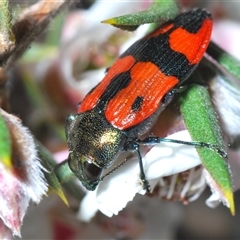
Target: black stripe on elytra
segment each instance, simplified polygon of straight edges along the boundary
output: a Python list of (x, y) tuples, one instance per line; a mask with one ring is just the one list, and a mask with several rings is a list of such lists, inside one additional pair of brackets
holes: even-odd
[(148, 39), (142, 39), (133, 44), (126, 52), (121, 55), (122, 57), (129, 55), (133, 55), (137, 62), (151, 62), (158, 66), (158, 67), (165, 75), (169, 76), (173, 76), (177, 77), (180, 81), (185, 79), (194, 67), (195, 66), (191, 65), (185, 55), (181, 53), (173, 51), (169, 46), (168, 39), (169, 41), (169, 37), (167, 33), (166, 33), (159, 36)]
[(141, 108), (144, 98), (143, 96), (137, 96), (134, 101), (131, 107), (132, 111), (135, 112), (136, 112)]
[(120, 91), (128, 86), (131, 80), (130, 71), (126, 71), (117, 75), (114, 77), (106, 88), (106, 89), (100, 97), (97, 105), (96, 108), (100, 109), (104, 109), (104, 108), (109, 101)]

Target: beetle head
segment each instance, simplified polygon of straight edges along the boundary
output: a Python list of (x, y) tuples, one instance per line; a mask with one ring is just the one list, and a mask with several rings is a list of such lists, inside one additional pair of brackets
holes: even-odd
[(89, 190), (94, 190), (98, 184), (102, 173), (103, 169), (109, 167), (116, 158), (123, 147), (124, 135), (122, 131), (118, 129), (113, 127), (104, 117), (97, 112), (93, 111), (88, 111), (90, 112), (86, 112), (74, 115), (70, 115), (67, 120), (66, 126), (66, 130), (67, 140), (70, 152), (68, 161), (70, 167), (73, 172), (80, 180), (85, 187)]

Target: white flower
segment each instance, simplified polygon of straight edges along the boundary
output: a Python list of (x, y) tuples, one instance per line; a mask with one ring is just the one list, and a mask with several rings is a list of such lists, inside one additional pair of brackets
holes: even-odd
[[(198, 197), (206, 187), (205, 171), (198, 156), (194, 146), (190, 146), (173, 143), (165, 143), (164, 142), (155, 145), (143, 158), (143, 161), (146, 178), (149, 182), (152, 190), (155, 189), (152, 194), (154, 195), (158, 195), (159, 198), (171, 200), (180, 200), (185, 204), (198, 198)], [(89, 221), (95, 214), (99, 210), (106, 215), (110, 217), (117, 214), (126, 206), (128, 202), (132, 200), (137, 193), (141, 194), (145, 194), (146, 192), (143, 188), (139, 173), (140, 173), (138, 160), (135, 154), (125, 164), (105, 178), (94, 192), (88, 192), (80, 205), (79, 218), (85, 221)], [(192, 141), (187, 130), (184, 130), (169, 136), (168, 138), (187, 141)], [(223, 200), (216, 192), (207, 202), (209, 206), (216, 206), (212, 202)]]

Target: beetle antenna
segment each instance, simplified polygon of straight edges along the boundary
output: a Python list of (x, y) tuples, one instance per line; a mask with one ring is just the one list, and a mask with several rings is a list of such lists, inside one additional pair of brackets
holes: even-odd
[(125, 164), (129, 159), (130, 158), (125, 158), (122, 162), (115, 166), (112, 170), (107, 173), (102, 177), (98, 180), (100, 181), (98, 182), (103, 181), (103, 179), (104, 179), (119, 168)]

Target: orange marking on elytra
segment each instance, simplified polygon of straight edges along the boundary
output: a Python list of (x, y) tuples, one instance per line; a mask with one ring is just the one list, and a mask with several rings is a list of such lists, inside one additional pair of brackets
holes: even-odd
[(209, 39), (211, 35), (212, 27), (212, 20), (210, 19), (205, 19), (200, 29), (197, 33), (190, 33), (186, 30), (180, 27), (174, 30), (169, 36), (170, 37), (169, 44), (171, 49), (177, 52), (184, 54), (192, 65), (195, 64), (199, 63), (203, 55), (204, 54), (209, 43)]
[(128, 71), (134, 64), (136, 60), (133, 56), (130, 55), (123, 58), (119, 58), (112, 66), (108, 71), (106, 75), (103, 79), (96, 87), (93, 91), (88, 93), (85, 97), (81, 103), (80, 107), (79, 105), (78, 113), (83, 112), (90, 110), (95, 107), (99, 100), (101, 96), (104, 92), (113, 78), (117, 75), (124, 72)]
[[(126, 129), (133, 126), (141, 122), (150, 116), (157, 110), (161, 103), (162, 98), (164, 97), (166, 93), (170, 91), (179, 81), (176, 77), (172, 76), (167, 76), (163, 73), (160, 70), (156, 65), (150, 62), (138, 62), (132, 67), (131, 72), (131, 76), (132, 80), (127, 87), (119, 91), (114, 98), (110, 100), (105, 111), (105, 115), (107, 119), (111, 124), (119, 129)], [(143, 102), (139, 110), (137, 111), (132, 110), (132, 105), (138, 96), (144, 97)]]

